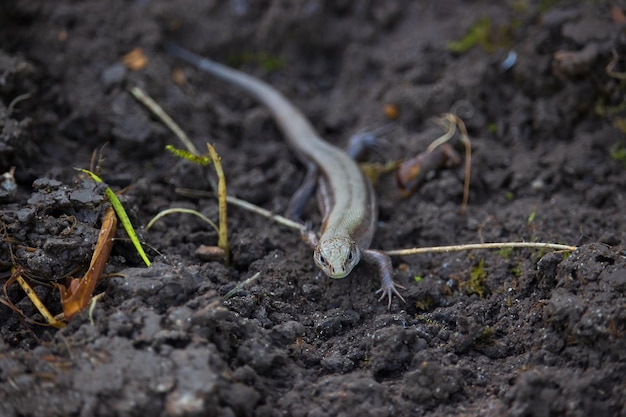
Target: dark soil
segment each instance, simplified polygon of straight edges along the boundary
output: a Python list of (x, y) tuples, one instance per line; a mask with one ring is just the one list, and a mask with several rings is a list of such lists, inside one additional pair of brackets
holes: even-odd
[[(8, 175), (1, 184), (4, 282), (10, 265), (21, 265), (40, 298), (55, 314), (61, 311), (58, 290), (49, 284), (85, 274), (107, 203), (103, 190), (72, 167), (89, 168), (93, 153), (104, 147), (99, 165), (105, 182), (118, 191), (154, 263), (147, 269), (120, 229), (98, 293), (105, 293), (92, 310), (76, 315), (62, 331), (31, 323), (44, 320), (15, 283), (2, 295), (23, 313), (0, 304), (0, 416), (588, 416), (626, 416), (626, 171), (625, 106), (626, 35), (623, 3), (606, 1), (315, 1), (66, 1), (20, 1), (0, 4), (0, 173), (15, 167), (15, 184)], [(394, 258), (394, 266), (406, 303), (394, 298), (391, 308), (377, 300), (378, 277), (364, 265), (341, 281), (320, 275), (298, 233), (242, 209), (228, 208), (232, 264), (208, 261), (195, 252), (202, 245), (217, 245), (217, 233), (194, 216), (172, 214), (147, 232), (143, 227), (158, 211), (173, 207), (193, 208), (216, 220), (218, 206), (213, 198), (181, 196), (178, 187), (208, 190), (212, 168), (199, 168), (164, 151), (167, 144), (179, 145), (175, 136), (127, 91), (139, 85), (179, 122), (201, 150), (210, 141), (222, 157), (230, 193), (280, 214), (303, 178), (304, 170), (284, 143), (267, 110), (242, 93), (174, 59), (164, 51), (168, 40), (267, 80), (286, 95), (308, 116), (325, 139), (342, 147), (354, 132), (390, 125), (370, 161), (385, 162), (416, 155), (443, 133), (432, 118), (454, 108), (471, 106), (472, 114), (460, 113), (468, 127), (473, 146), (470, 200), (466, 214), (459, 214), (463, 187), (463, 168), (441, 170), (410, 197), (401, 198), (392, 173), (378, 183), (380, 221), (373, 247), (383, 249), (485, 242), (542, 241), (579, 246), (573, 254), (532, 250), (459, 252)], [(489, 30), (479, 45), (453, 53), (449, 41), (466, 39), (472, 27)], [(142, 49), (148, 64), (132, 70), (122, 58), (136, 47)], [(261, 276), (225, 302), (222, 296), (258, 271)], [(319, 225), (319, 212), (312, 201), (304, 217)], [(606, 71), (614, 50), (619, 58), (611, 73)]]

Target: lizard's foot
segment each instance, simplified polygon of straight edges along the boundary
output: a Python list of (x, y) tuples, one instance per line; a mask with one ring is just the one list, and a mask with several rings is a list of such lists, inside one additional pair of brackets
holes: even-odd
[(402, 302), (407, 303), (403, 297), (397, 289), (407, 290), (403, 285), (397, 284), (391, 279), (386, 279), (383, 276), (381, 288), (375, 292), (377, 293), (375, 294), (382, 293), (378, 301), (382, 301), (386, 296), (388, 299), (388, 309), (390, 309), (392, 300), (394, 293)]
[(397, 289), (407, 289), (393, 281), (393, 269), (390, 257), (382, 251), (378, 250), (367, 249), (362, 251), (361, 252), (362, 259), (371, 264), (375, 265), (381, 278), (381, 287), (375, 294), (382, 293), (379, 301), (383, 300), (386, 296), (388, 299), (388, 308), (391, 307), (392, 298), (394, 294), (405, 303), (407, 303)]

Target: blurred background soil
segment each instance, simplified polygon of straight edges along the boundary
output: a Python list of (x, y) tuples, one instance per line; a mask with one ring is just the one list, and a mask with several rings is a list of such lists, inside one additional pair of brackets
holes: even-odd
[[(86, 273), (107, 203), (102, 187), (72, 168), (93, 168), (121, 198), (153, 263), (146, 268), (120, 227), (98, 292), (105, 295), (61, 330), (32, 323), (45, 321), (15, 283), (0, 296), (0, 416), (590, 416), (626, 416), (626, 245), (625, 191), (626, 187), (626, 4), (620, 1), (464, 0), (414, 1), (229, 0), (23, 1), (0, 4), (0, 172), (6, 173), (0, 184), (3, 284), (9, 280), (11, 266), (22, 266), (36, 293), (54, 314), (61, 312), (59, 290), (51, 285)], [(483, 242), (543, 241), (578, 246), (575, 252), (532, 250), (475, 251), (393, 258), (397, 280), (407, 301), (377, 302), (378, 277), (364, 265), (342, 281), (320, 276), (298, 233), (236, 207), (228, 208), (232, 263), (228, 266), (197, 251), (201, 245), (216, 246), (218, 234), (196, 217), (180, 214), (166, 217), (149, 230), (144, 227), (159, 210), (175, 207), (191, 208), (217, 220), (217, 203), (213, 197), (180, 195), (179, 187), (209, 191), (212, 167), (200, 168), (165, 151), (166, 144), (181, 146), (174, 135), (128, 91), (139, 86), (177, 121), (202, 151), (212, 142), (222, 158), (230, 193), (280, 214), (304, 177), (304, 169), (285, 145), (267, 110), (243, 93), (167, 55), (168, 40), (237, 68), (273, 84), (307, 115), (323, 137), (342, 148), (352, 134), (383, 127), (383, 135), (368, 162), (384, 163), (416, 156), (443, 132), (433, 118), (452, 111), (465, 121), (472, 143), (469, 207), (462, 215), (463, 166), (440, 170), (408, 197), (401, 196), (393, 173), (380, 175), (377, 186), (381, 216), (373, 247), (387, 249)], [(222, 296), (258, 271), (261, 275), (225, 302)], [(304, 215), (317, 226), (321, 218), (313, 201)], [(464, 148), (456, 138), (451, 145), (463, 156)]]

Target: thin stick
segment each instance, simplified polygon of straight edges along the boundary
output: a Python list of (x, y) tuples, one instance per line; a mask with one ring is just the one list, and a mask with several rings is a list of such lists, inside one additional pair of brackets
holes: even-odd
[(23, 94), (19, 95), (12, 100), (7, 109), (7, 114), (8, 116), (12, 115), (14, 109), (17, 104), (22, 101), (30, 98), (31, 95), (28, 93)]
[(104, 297), (105, 293), (103, 292), (94, 296), (93, 296), (90, 302), (88, 311), (88, 315), (91, 326), (95, 326), (95, 322), (93, 316), (94, 311), (97, 303), (100, 299)]
[(227, 234), (227, 200), (226, 202), (227, 193), (225, 177), (221, 163), (221, 159), (213, 146), (207, 143), (207, 148), (218, 178), (218, 217), (219, 226), (218, 237), (218, 246), (225, 251), (225, 264), (228, 265), (230, 260), (230, 253)]
[(171, 208), (163, 210), (153, 217), (146, 226), (146, 230), (148, 230), (161, 218), (167, 215), (175, 213), (191, 214), (197, 216), (203, 221), (207, 223), (219, 234), (219, 229), (217, 225), (211, 220), (199, 212), (195, 210), (183, 208)]
[(549, 249), (571, 251), (577, 250), (577, 247), (568, 245), (538, 242), (505, 242), (499, 243), (494, 243), (468, 244), (460, 245), (414, 248), (393, 250), (385, 251), (388, 255), (393, 256), (414, 255), (428, 253), (444, 253), (480, 249), (522, 248)]
[(620, 72), (614, 71), (614, 69), (617, 64), (619, 60), (619, 56), (616, 50), (613, 47), (612, 52), (612, 58), (609, 63), (606, 67), (605, 70), (608, 75), (616, 79), (621, 80), (625, 80), (626, 78), (626, 73), (624, 72)]
[(155, 114), (179, 139), (191, 154), (200, 155), (199, 151), (180, 127), (162, 108), (157, 102), (153, 100), (150, 96), (137, 86), (133, 86), (129, 91), (133, 96)]
[[(269, 219), (275, 222), (302, 232), (308, 230), (307, 226), (280, 215), (274, 213), (268, 210), (246, 201), (232, 196), (227, 196), (226, 201), (231, 204), (255, 213)], [(181, 195), (192, 197), (215, 197), (214, 193), (206, 191), (183, 188), (177, 188), (175, 191)]]
[(465, 166), (464, 179), (463, 198), (460, 211), (462, 215), (467, 208), (469, 196), (470, 177), (471, 169), (471, 142), (464, 122), (455, 113), (446, 113), (441, 117), (436, 118), (435, 121), (441, 128), (447, 131), (446, 133), (432, 142), (427, 148), (427, 152), (432, 152), (438, 147), (450, 140), (456, 132), (457, 126), (460, 132), (460, 140), (463, 144), (465, 148)]
[[(21, 270), (17, 270), (15, 274), (15, 278), (33, 304), (44, 318), (50, 326), (60, 329), (67, 327), (65, 323), (56, 320), (36, 294), (32, 287), (30, 285), (21, 275)], [(6, 293), (6, 287), (5, 289), (5, 295)]]
[(456, 132), (456, 124), (451, 113), (446, 113), (440, 118), (435, 118), (435, 122), (443, 129), (446, 130), (446, 133), (432, 142), (427, 148), (427, 152), (431, 152), (439, 146), (449, 141), (453, 137)]
[(470, 179), (471, 169), (471, 142), (468, 135), (466, 127), (464, 123), (458, 116), (454, 115), (455, 121), (460, 131), (460, 141), (464, 144), (465, 148), (465, 163), (464, 184), (464, 188), (463, 199), (461, 209), (461, 214), (463, 214), (467, 208), (469, 196)]
[(243, 289), (243, 287), (258, 279), (261, 273), (257, 271), (254, 275), (249, 278), (238, 284), (226, 294), (224, 295), (223, 300), (225, 301), (231, 298), (237, 293)]
[(279, 215), (248, 202), (228, 195), (227, 200), (229, 203), (248, 210), (256, 213), (260, 215), (276, 222), (283, 225), (294, 229), (303, 232), (308, 230), (307, 226), (289, 219), (283, 216)]

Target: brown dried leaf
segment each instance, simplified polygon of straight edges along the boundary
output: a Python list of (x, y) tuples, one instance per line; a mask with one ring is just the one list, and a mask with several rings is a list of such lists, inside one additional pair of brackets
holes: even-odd
[(94, 253), (88, 271), (82, 279), (72, 279), (68, 288), (58, 285), (61, 296), (61, 300), (65, 319), (68, 320), (83, 309), (90, 304), (93, 293), (108, 260), (111, 251), (117, 223), (117, 219), (113, 208), (109, 207), (106, 211)]

